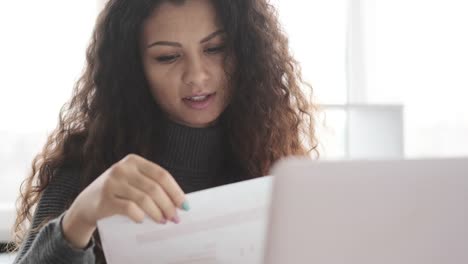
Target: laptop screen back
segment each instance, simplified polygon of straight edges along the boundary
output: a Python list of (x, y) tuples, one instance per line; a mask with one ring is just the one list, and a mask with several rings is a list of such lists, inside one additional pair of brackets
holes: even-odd
[(339, 263), (380, 264), (384, 263), (417, 264), (468, 263), (468, 159), (422, 160), (400, 161), (330, 161), (320, 162), (297, 159), (284, 160), (276, 165), (271, 174), (275, 176), (265, 256), (265, 263), (271, 264), (298, 263), (319, 263), (324, 264)]

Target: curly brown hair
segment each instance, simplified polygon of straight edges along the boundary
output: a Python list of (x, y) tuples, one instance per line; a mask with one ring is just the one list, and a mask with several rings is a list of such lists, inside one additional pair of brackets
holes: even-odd
[[(160, 111), (151, 94), (142, 67), (139, 42), (143, 23), (162, 1), (152, 0), (110, 0), (99, 16), (86, 55), (87, 64), (81, 77), (75, 84), (71, 100), (61, 108), (58, 126), (50, 135), (42, 151), (32, 161), (32, 171), (23, 183), (19, 200), (18, 214), (15, 225), (15, 237), (18, 246), (24, 238), (26, 222), (31, 221), (31, 212), (44, 190), (60, 168), (77, 167), (81, 169), (82, 190), (110, 166), (131, 152), (146, 157), (152, 157), (151, 136), (158, 123), (157, 118)], [(300, 67), (289, 51), (288, 40), (279, 23), (276, 9), (265, 0), (214, 0), (213, 4), (226, 34), (226, 58), (233, 57), (237, 65), (230, 76), (230, 84), (235, 88), (229, 105), (222, 116), (222, 124), (229, 133), (229, 142), (236, 157), (250, 178), (266, 175), (274, 162), (285, 156), (317, 154), (315, 132), (315, 106), (303, 91), (312, 88), (302, 80)], [(164, 0), (183, 5), (183, 0)]]

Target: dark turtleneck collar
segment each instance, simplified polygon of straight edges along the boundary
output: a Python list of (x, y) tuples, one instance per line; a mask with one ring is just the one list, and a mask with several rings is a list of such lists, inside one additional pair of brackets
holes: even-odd
[(204, 172), (213, 172), (219, 170), (223, 165), (225, 159), (226, 147), (224, 134), (221, 126), (218, 122), (216, 125), (204, 128), (194, 128), (178, 124), (166, 118), (162, 118), (162, 123), (156, 136), (157, 140), (155, 161), (164, 167), (171, 168), (176, 168), (182, 170), (186, 170), (203, 173)]
[(161, 122), (155, 134), (154, 162), (158, 164), (169, 171), (184, 191), (188, 193), (239, 181), (245, 178), (246, 175), (238, 162), (234, 157), (224, 129), (220, 121), (216, 125), (204, 128), (194, 128), (178, 124), (164, 117), (160, 118)]

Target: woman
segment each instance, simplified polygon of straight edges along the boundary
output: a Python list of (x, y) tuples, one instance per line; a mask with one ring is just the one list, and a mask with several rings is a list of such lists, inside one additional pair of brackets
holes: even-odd
[[(42, 152), (33, 160), (33, 171), (24, 183), (15, 227), (19, 249), (15, 263), (105, 263), (96, 230), (96, 222), (104, 217), (120, 214), (140, 223), (146, 214), (158, 223), (178, 222), (177, 209), (189, 210), (189, 205), (185, 198), (186, 193), (265, 175), (276, 160), (289, 155), (307, 155), (316, 148), (311, 103), (300, 90), (301, 80), (300, 70), (288, 51), (287, 39), (281, 32), (274, 9), (264, 0), (163, 0), (111, 0), (100, 15), (88, 50), (86, 70), (76, 85), (70, 102), (62, 110), (58, 127), (49, 138)], [(25, 233), (25, 221), (32, 218), (32, 227)], [(303, 138), (311, 147), (306, 149)], [(32, 217), (30, 212), (36, 207)]]

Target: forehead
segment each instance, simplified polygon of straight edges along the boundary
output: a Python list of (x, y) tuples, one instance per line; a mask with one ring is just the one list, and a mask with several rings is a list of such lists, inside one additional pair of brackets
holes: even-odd
[(143, 26), (143, 39), (147, 41), (162, 40), (182, 40), (185, 38), (193, 36), (198, 38), (210, 33), (217, 29), (219, 26), (216, 15), (216, 12), (210, 0), (188, 0), (181, 4), (175, 4), (168, 2), (163, 3), (156, 8), (145, 22)]

